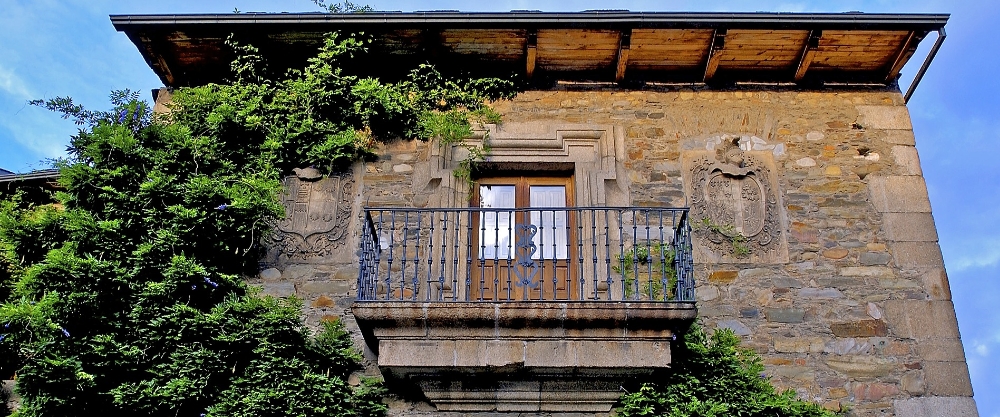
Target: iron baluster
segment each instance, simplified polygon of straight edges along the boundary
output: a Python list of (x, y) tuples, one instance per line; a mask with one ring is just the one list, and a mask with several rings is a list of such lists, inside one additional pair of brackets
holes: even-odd
[[(691, 227), (686, 209), (605, 207), (541, 207), (537, 208), (369, 209), (359, 218), (363, 223), (359, 236), (357, 297), (359, 301), (385, 300), (450, 302), (480, 300), (499, 301), (605, 300), (610, 301), (644, 300), (663, 302), (693, 302)], [(473, 255), (481, 260), (478, 269), (473, 269)], [(604, 251), (599, 246), (600, 232), (604, 233)], [(473, 245), (475, 232), (481, 235), (478, 245)], [(473, 297), (474, 285), (479, 285), (479, 296)], [(460, 266), (461, 256), (465, 256), (465, 269)], [(480, 216), (479, 232), (474, 216)], [(508, 224), (501, 227), (501, 215)], [(598, 266), (603, 257), (604, 269)], [(473, 278), (476, 270), (481, 277)]]
[(591, 213), (592, 245), (593, 255), (593, 284), (594, 300), (599, 299), (598, 290), (598, 249), (597, 218), (597, 210), (593, 210)]
[(607, 295), (609, 301), (613, 299), (612, 293), (613, 285), (613, 281), (611, 263), (610, 234), (610, 210), (604, 210), (605, 218), (605, 257), (607, 289), (608, 294)]
[(660, 258), (659, 268), (662, 293), (660, 297), (661, 301), (668, 301), (668, 282), (669, 278), (667, 275), (667, 267), (665, 259), (666, 255), (665, 250), (667, 246), (664, 244), (665, 240), (663, 228), (663, 212), (662, 210), (658, 212), (658, 229), (659, 227), (658, 243)]
[(473, 221), (473, 213), (469, 211), (467, 218), (468, 224), (466, 236), (466, 259), (465, 300), (470, 302), (472, 295), (471, 296), (472, 275), (472, 263), (473, 249), (472, 245)]
[(416, 302), (419, 285), (419, 259), (421, 246), (420, 245), (420, 236), (422, 216), (419, 212), (415, 213), (417, 220), (417, 227), (416, 240), (414, 243), (414, 257), (413, 261), (414, 265), (414, 273), (412, 281), (413, 288), (412, 291), (412, 299)]

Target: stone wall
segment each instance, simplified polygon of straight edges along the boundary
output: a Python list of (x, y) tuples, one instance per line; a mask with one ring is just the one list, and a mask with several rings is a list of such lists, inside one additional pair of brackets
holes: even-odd
[[(488, 129), (492, 137), (560, 137), (559, 129), (609, 132), (615, 139), (601, 151), (602, 162), (576, 162), (577, 187), (594, 187), (590, 201), (608, 205), (713, 207), (730, 199), (752, 208), (727, 212), (738, 230), (749, 235), (749, 254), (740, 254), (731, 243), (706, 229), (696, 230), (696, 274), (699, 315), (708, 328), (730, 327), (763, 357), (773, 383), (836, 411), (846, 407), (856, 416), (921, 416), (976, 415), (971, 385), (908, 113), (897, 90), (842, 91), (650, 89), (639, 91), (587, 89), (561, 85), (553, 90), (524, 92), (512, 100), (495, 104), (506, 124)], [(363, 163), (342, 177), (354, 180), (354, 188), (322, 204), (300, 206), (317, 213), (325, 207), (351, 205), (350, 225), (341, 225), (343, 245), (332, 255), (312, 256), (273, 253), (258, 282), (267, 293), (281, 296), (295, 294), (304, 299), (309, 323), (342, 318), (356, 333), (349, 308), (358, 272), (354, 262), (360, 206), (442, 207), (467, 205), (469, 187), (449, 174), (460, 156), (433, 143), (400, 140), (383, 146), (376, 161)], [(429, 404), (394, 401), (393, 415), (435, 415)], [(752, 190), (759, 197), (720, 197), (708, 188), (715, 183)], [(331, 233), (300, 225), (287, 228), (290, 234)], [(299, 174), (289, 185), (313, 184), (320, 180)], [(740, 171), (711, 177), (728, 169)]]

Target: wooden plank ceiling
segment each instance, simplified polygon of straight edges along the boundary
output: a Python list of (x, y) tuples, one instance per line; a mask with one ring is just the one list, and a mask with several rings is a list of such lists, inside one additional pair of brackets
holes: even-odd
[[(551, 24), (535, 28), (520, 24), (479, 27), (472, 25), (395, 25), (391, 27), (372, 25), (366, 30), (377, 38), (359, 71), (386, 77), (421, 62), (432, 62), (445, 72), (490, 73), (516, 72), (528, 78), (582, 79), (604, 81), (637, 80), (691, 82), (733, 81), (802, 82), (893, 82), (928, 31), (928, 27), (896, 27), (871, 29), (871, 25), (835, 25), (831, 27), (781, 24), (780, 19), (771, 24), (700, 27), (647, 27), (617, 24), (595, 25)], [(214, 82), (224, 77), (231, 54), (223, 43), (228, 34), (259, 47), (272, 65), (294, 67), (314, 53), (326, 31), (311, 26), (290, 24), (280, 25), (169, 24), (151, 25), (115, 23), (128, 34), (166, 85), (175, 86)]]

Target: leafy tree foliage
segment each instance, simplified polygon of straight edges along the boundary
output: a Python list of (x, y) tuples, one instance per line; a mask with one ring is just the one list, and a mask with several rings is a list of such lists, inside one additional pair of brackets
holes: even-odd
[(373, 7), (369, 5), (364, 5), (356, 4), (346, 0), (342, 2), (333, 3), (323, 0), (312, 0), (312, 2), (328, 13), (366, 13), (375, 11)]
[(0, 310), (0, 366), (7, 374), (16, 369), (18, 391), (24, 400), (18, 416), (75, 415), (362, 416), (384, 414), (377, 382), (352, 388), (346, 381), (359, 359), (341, 325), (328, 323), (315, 335), (302, 325), (300, 302), (262, 296), (246, 285), (243, 277), (256, 273), (261, 239), (284, 213), (278, 201), (282, 174), (295, 167), (314, 166), (326, 171), (337, 170), (366, 155), (378, 140), (436, 136), (468, 129), (472, 115), (488, 114), (484, 101), (514, 95), (514, 82), (500, 79), (448, 79), (429, 66), (416, 67), (406, 80), (390, 83), (345, 72), (340, 64), (363, 55), (371, 39), (333, 34), (306, 67), (278, 77), (267, 77), (266, 63), (253, 47), (232, 43), (238, 52), (232, 82), (176, 90), (168, 115), (156, 118), (134, 92), (113, 93), (111, 111), (89, 111), (65, 97), (37, 103), (70, 117), (83, 127), (71, 141), (68, 159), (60, 163), (62, 192), (56, 193), (54, 204), (36, 205), (15, 200), (0, 203), (0, 277), (3, 288)]
[(644, 384), (638, 391), (623, 395), (618, 416), (709, 417), (735, 416), (745, 417), (834, 417), (832, 413), (815, 404), (796, 399), (794, 391), (777, 392), (766, 378), (761, 358), (753, 351), (739, 346), (740, 340), (730, 329), (719, 329), (709, 338), (698, 325), (693, 325), (685, 335), (680, 347), (672, 356), (673, 360), (671, 371), (657, 384)]

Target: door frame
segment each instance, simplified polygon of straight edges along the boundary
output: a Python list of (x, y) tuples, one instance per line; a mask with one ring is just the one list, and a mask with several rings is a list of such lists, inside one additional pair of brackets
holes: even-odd
[[(470, 300), (495, 301), (540, 300), (572, 300), (579, 297), (580, 285), (578, 274), (574, 266), (578, 256), (575, 250), (577, 244), (576, 213), (570, 209), (575, 206), (574, 177), (570, 175), (564, 176), (555, 176), (538, 173), (485, 177), (478, 179), (473, 187), (470, 207), (477, 208), (481, 205), (480, 187), (494, 185), (513, 185), (515, 189), (515, 209), (530, 209), (530, 186), (564, 186), (565, 190), (567, 223), (567, 249), (566, 258), (556, 259), (534, 259), (539, 265), (538, 289), (525, 289), (520, 286), (513, 286), (512, 268), (520, 267), (515, 264), (516, 255), (511, 259), (483, 259), (479, 252), (480, 226), (480, 213), (472, 216), (472, 224), (473, 230), (470, 251), (475, 254), (473, 267), (471, 273)], [(529, 224), (529, 211), (520, 211), (515, 214), (515, 225)], [(559, 288), (560, 280), (548, 281), (560, 268), (564, 269), (566, 286)], [(513, 245), (513, 253), (517, 254), (518, 248)], [(497, 289), (494, 281), (500, 284)]]

